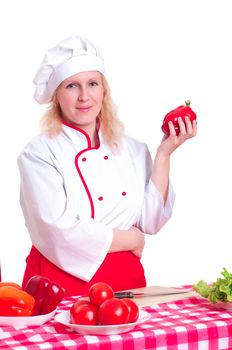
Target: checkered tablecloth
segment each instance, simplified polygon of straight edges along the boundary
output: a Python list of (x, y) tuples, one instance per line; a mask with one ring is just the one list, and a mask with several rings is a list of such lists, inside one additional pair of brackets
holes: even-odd
[[(0, 349), (23, 350), (54, 349), (107, 350), (141, 350), (145, 349), (172, 350), (205, 350), (232, 349), (232, 312), (228, 312), (224, 310), (215, 308), (202, 298), (193, 297), (173, 302), (159, 304), (142, 308), (152, 315), (150, 319), (144, 323), (136, 326), (132, 331), (120, 335), (100, 336), (83, 336), (58, 323), (53, 319), (42, 326), (36, 326), (25, 328), (17, 329), (10, 327), (0, 327)], [(73, 298), (67, 298), (61, 304), (57, 312), (69, 309), (73, 301)]]

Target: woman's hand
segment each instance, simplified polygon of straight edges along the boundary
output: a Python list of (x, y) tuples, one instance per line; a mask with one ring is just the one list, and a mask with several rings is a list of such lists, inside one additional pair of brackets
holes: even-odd
[(145, 238), (144, 234), (141, 230), (134, 226), (133, 226), (128, 230), (122, 230), (114, 229), (113, 231), (114, 233), (113, 238), (109, 252), (128, 251), (130, 251), (135, 255), (140, 258), (142, 257), (142, 253), (145, 243)]
[(131, 250), (133, 254), (140, 258), (142, 257), (142, 253), (145, 245), (145, 236), (143, 232), (136, 227), (134, 226), (132, 226), (129, 230), (132, 235), (132, 240), (134, 243), (134, 248)]
[(178, 136), (176, 134), (175, 129), (172, 122), (170, 120), (169, 125), (170, 134), (169, 136), (165, 135), (164, 136), (160, 145), (158, 148), (157, 153), (162, 153), (164, 157), (165, 156), (170, 157), (171, 154), (181, 145), (187, 140), (197, 135), (197, 123), (195, 119), (192, 123), (188, 117), (185, 118), (185, 123), (180, 116), (178, 119), (178, 123), (180, 128), (180, 132)]

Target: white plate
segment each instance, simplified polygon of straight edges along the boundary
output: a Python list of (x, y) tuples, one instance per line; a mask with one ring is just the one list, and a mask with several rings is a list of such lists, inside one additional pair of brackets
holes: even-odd
[(139, 317), (137, 321), (133, 323), (122, 324), (114, 325), (95, 325), (97, 326), (82, 325), (74, 324), (70, 323), (70, 311), (65, 311), (60, 313), (55, 316), (55, 320), (60, 323), (83, 335), (108, 335), (124, 333), (129, 331), (133, 329), (135, 326), (148, 320), (151, 316), (149, 313), (143, 310), (139, 310)]
[(56, 311), (56, 309), (51, 312), (47, 314), (34, 316), (15, 316), (17, 317), (9, 316), (0, 316), (0, 326), (10, 326), (19, 328), (23, 327), (32, 326), (38, 326), (43, 324), (49, 320), (53, 317)]

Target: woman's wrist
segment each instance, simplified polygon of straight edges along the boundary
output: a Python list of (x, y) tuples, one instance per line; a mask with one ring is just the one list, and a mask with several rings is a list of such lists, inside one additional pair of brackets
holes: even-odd
[[(170, 163), (170, 154), (167, 153), (160, 149), (158, 149), (156, 154), (155, 156), (154, 163), (154, 167), (160, 169), (160, 168), (162, 169), (166, 167), (170, 168), (169, 167)], [(157, 169), (156, 170), (157, 172)]]
[(168, 162), (166, 161), (170, 162), (171, 152), (169, 152), (165, 149), (163, 149), (162, 144), (157, 148), (156, 156), (155, 158), (162, 162)]
[(109, 252), (126, 251), (131, 250), (130, 241), (130, 236), (126, 234), (125, 230), (114, 229), (113, 232), (113, 239), (110, 247)]

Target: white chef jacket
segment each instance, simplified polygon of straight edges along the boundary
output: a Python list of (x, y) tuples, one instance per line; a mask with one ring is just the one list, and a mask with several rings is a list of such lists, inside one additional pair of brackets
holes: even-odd
[(21, 177), (20, 201), (26, 224), (33, 245), (49, 260), (68, 273), (85, 281), (89, 281), (100, 266), (109, 250), (113, 236), (113, 228), (128, 230), (133, 224), (144, 232), (150, 234), (156, 234), (171, 216), (175, 196), (171, 185), (169, 185), (168, 197), (165, 206), (162, 196), (151, 181), (152, 161), (147, 145), (129, 137), (125, 137), (119, 151), (115, 152), (105, 143), (99, 129), (99, 147), (91, 148), (89, 137), (80, 129), (67, 125), (63, 125), (63, 129), (58, 136), (51, 138), (45, 133), (37, 135), (23, 150), (17, 159)]

